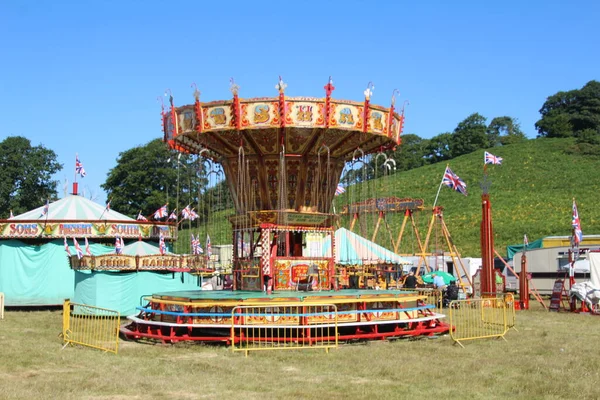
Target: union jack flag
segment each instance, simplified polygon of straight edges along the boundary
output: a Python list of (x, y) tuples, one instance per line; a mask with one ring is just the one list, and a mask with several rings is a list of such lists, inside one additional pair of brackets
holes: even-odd
[(467, 187), (464, 181), (459, 177), (448, 167), (446, 167), (442, 183), (453, 189), (466, 196), (467, 194)]
[(185, 219), (190, 219), (192, 210), (191, 210), (189, 205), (183, 209), (181, 213), (184, 220)]
[(338, 184), (338, 185), (335, 191), (335, 195), (340, 195), (344, 193), (345, 193), (346, 190), (345, 189), (342, 185)]
[(526, 234), (524, 234), (524, 237), (523, 242), (525, 247), (527, 247), (529, 245), (528, 238)]
[(207, 233), (206, 248), (206, 254), (208, 258), (210, 258), (212, 254), (212, 247), (210, 238), (208, 234)]
[(78, 260), (79, 258), (80, 260), (83, 256), (83, 251), (79, 245), (76, 239), (77, 238), (73, 238), (73, 240), (75, 247)]
[(86, 255), (88, 256), (92, 256), (91, 249), (90, 251), (89, 243), (87, 237), (85, 237), (85, 245)]
[(573, 207), (572, 205), (573, 211), (572, 220), (573, 234), (573, 238), (575, 245), (577, 245), (582, 242), (583, 238), (583, 235), (581, 227), (580, 219), (578, 213), (577, 206), (575, 200), (573, 200)]
[(144, 216), (141, 214), (141, 210), (138, 214), (137, 219), (139, 221), (148, 221), (148, 219)]
[(115, 253), (118, 254), (122, 254), (123, 248), (123, 243), (122, 239), (118, 236), (116, 237), (115, 248)]
[(197, 255), (199, 255), (203, 253), (203, 250), (200, 244), (199, 238), (198, 237), (194, 237), (193, 233), (191, 236), (192, 252), (192, 254)]
[(13, 212), (14, 211), (10, 210), (10, 214), (9, 219), (15, 218), (14, 217)]
[(155, 212), (153, 217), (154, 219), (158, 219), (166, 217), (168, 213), (167, 206), (166, 204), (161, 207)]
[(65, 250), (69, 257), (71, 256), (71, 254), (69, 246), (67, 242), (67, 239), (65, 235), (64, 237), (64, 246)]
[(169, 216), (168, 220), (177, 220), (177, 210), (174, 210)]
[(111, 201), (109, 200), (106, 205), (105, 210), (105, 212), (109, 212), (110, 210), (110, 203)]
[(198, 218), (199, 216), (193, 209), (192, 210), (188, 204), (182, 211), (182, 215), (183, 219), (188, 219), (193, 221), (194, 220)]
[(47, 199), (41, 214), (40, 217), (46, 216), (48, 214), (49, 210), (49, 200)]
[(86, 172), (83, 166), (78, 157), (78, 155), (76, 155), (76, 162), (75, 169), (75, 173), (81, 175), (79, 176), (84, 177), (86, 176)]
[(484, 165), (487, 164), (494, 164), (501, 165), (504, 158), (498, 157), (486, 151), (484, 153)]
[(164, 255), (167, 251), (165, 242), (164, 237), (162, 232), (161, 230), (159, 237), (159, 251), (161, 255)]

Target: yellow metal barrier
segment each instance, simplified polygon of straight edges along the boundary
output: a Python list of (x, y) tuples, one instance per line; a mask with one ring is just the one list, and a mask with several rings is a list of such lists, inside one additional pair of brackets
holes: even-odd
[(426, 304), (433, 305), (435, 306), (435, 309), (431, 310), (437, 313), (443, 313), (443, 293), (441, 290), (432, 288), (418, 288), (414, 289), (400, 289), (404, 291), (412, 292), (421, 296), (426, 296), (427, 298), (425, 301)]
[(120, 322), (120, 314), (116, 311), (83, 304), (71, 303), (67, 298), (63, 305), (63, 330), (62, 335), (65, 342), (65, 347), (69, 344), (78, 344), (98, 349), (109, 352), (118, 353), (119, 328)]
[(515, 327), (516, 323), (515, 301), (513, 293), (505, 293), (504, 296), (504, 301), (506, 305), (507, 321), (507, 328), (509, 329), (513, 328), (516, 332), (519, 330)]
[(4, 319), (4, 293), (2, 292), (0, 292), (0, 319)]
[(232, 309), (231, 342), (233, 351), (243, 351), (247, 357), (249, 351), (295, 349), (312, 349), (321, 348), (328, 352), (330, 348), (338, 347), (338, 318), (337, 307), (332, 304), (308, 305), (289, 304), (280, 304), (276, 306), (261, 305), (251, 306), (237, 306)]
[(450, 302), (449, 313), (451, 329), (450, 331), (451, 338), (463, 348), (461, 341), (493, 337), (505, 339), (504, 336), (509, 328), (507, 321), (507, 305), (503, 298), (484, 298), (482, 299), (457, 300)]

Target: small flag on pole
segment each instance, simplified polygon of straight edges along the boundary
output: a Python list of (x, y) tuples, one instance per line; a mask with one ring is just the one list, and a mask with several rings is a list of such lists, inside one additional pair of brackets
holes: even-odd
[(572, 217), (573, 237), (574, 243), (575, 245), (579, 245), (583, 240), (583, 235), (581, 227), (580, 219), (578, 213), (577, 206), (575, 200), (576, 199), (573, 199), (573, 203), (572, 210), (573, 214)]
[(41, 214), (40, 217), (43, 217), (47, 215), (49, 211), (49, 200), (47, 199)]
[(154, 219), (160, 219), (166, 217), (168, 213), (167, 206), (166, 204), (165, 204), (156, 211), (155, 212), (153, 216)]
[(67, 239), (65, 235), (64, 238), (64, 246), (65, 250), (69, 257), (70, 255), (71, 257), (71, 254), (69, 246), (67, 242)]
[(466, 196), (467, 196), (467, 186), (463, 180), (459, 177), (447, 166), (443, 178), (443, 184)]
[(171, 214), (169, 216), (168, 220), (175, 220), (176, 222), (177, 218), (177, 210), (173, 210)]
[(83, 251), (77, 241), (76, 238), (73, 238), (73, 241), (75, 246), (77, 258), (80, 259), (83, 257)]
[(85, 245), (86, 255), (88, 256), (92, 256), (91, 249), (90, 251), (89, 243), (87, 237), (85, 237)]
[(144, 216), (141, 214), (141, 210), (138, 214), (137, 219), (139, 221), (148, 221), (148, 219)]
[(76, 156), (76, 160), (75, 173), (81, 175), (79, 176), (84, 177), (86, 176), (86, 172), (82, 164), (79, 159), (77, 153)]
[(209, 236), (207, 233), (206, 248), (206, 254), (208, 258), (210, 258), (212, 254), (212, 250), (211, 241)]
[(335, 194), (336, 196), (345, 193), (346, 189), (345, 191), (345, 188), (341, 185), (339, 183), (336, 189)]
[(487, 164), (492, 164), (501, 165), (504, 158), (498, 157), (486, 151), (484, 153), (484, 165)]
[(105, 212), (110, 212), (110, 205), (111, 201), (109, 200), (106, 205), (105, 210)]
[(164, 237), (162, 231), (161, 231), (159, 235), (159, 251), (161, 255), (163, 255), (167, 252)]
[(122, 239), (118, 236), (116, 237), (115, 246), (115, 253), (118, 254), (122, 254), (123, 244)]
[(526, 234), (524, 234), (524, 237), (523, 242), (525, 247), (527, 247), (529, 245), (528, 238)]
[(14, 217), (13, 212), (11, 208), (10, 213), (9, 219), (15, 218)]

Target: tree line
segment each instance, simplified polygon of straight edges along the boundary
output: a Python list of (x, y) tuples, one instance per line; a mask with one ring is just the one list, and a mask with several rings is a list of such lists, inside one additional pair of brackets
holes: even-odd
[[(225, 181), (210, 185), (208, 176), (212, 166), (197, 156), (173, 152), (158, 138), (144, 145), (121, 152), (102, 187), (105, 191), (113, 209), (133, 217), (139, 213), (148, 216), (167, 202), (172, 211), (178, 203), (180, 208), (191, 205), (204, 221), (209, 213), (232, 207), (231, 197)], [(441, 133), (429, 139), (424, 139), (413, 133), (402, 135), (402, 143), (396, 150), (387, 152), (386, 156), (395, 159), (397, 171), (404, 171), (430, 164), (448, 160), (477, 150), (517, 143), (527, 140), (516, 118), (509, 116), (494, 117), (488, 124), (487, 118), (478, 113), (473, 113), (460, 122), (452, 132)], [(56, 152), (41, 145), (33, 146), (29, 139), (19, 136), (11, 136), (0, 142), (0, 217), (7, 218), (11, 209), (15, 215), (40, 206), (48, 199), (52, 201), (58, 199), (58, 181), (52, 178), (64, 167), (57, 160)], [(600, 82), (592, 80), (579, 89), (559, 92), (548, 97), (539, 111), (542, 117), (534, 124), (540, 138), (574, 138), (573, 145), (565, 150), (586, 155), (600, 155)], [(341, 180), (345, 185), (383, 175), (377, 157), (371, 157), (366, 175), (357, 170), (349, 170)]]

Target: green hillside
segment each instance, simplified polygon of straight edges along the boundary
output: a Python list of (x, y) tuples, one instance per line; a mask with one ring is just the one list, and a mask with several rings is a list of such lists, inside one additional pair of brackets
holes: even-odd
[[(572, 145), (574, 139), (550, 139), (544, 138), (490, 149), (493, 154), (504, 158), (503, 165), (488, 165), (488, 176), (492, 183), (490, 191), (496, 248), (501, 254), (506, 254), (506, 245), (521, 243), (525, 232), (531, 241), (544, 236), (570, 234), (572, 197), (576, 198), (584, 234), (600, 234), (600, 209), (595, 198), (600, 195), (600, 157), (574, 155), (565, 153), (564, 149)], [(481, 217), (481, 184), (483, 177), (483, 149), (474, 153), (450, 160), (449, 164), (452, 170), (467, 183), (469, 195), (465, 196), (443, 185), (437, 204), (444, 207), (444, 219), (455, 243), (462, 255), (476, 257), (480, 255), (479, 232)], [(407, 171), (349, 188), (346, 193), (335, 198), (337, 211), (346, 203), (360, 201), (359, 192), (369, 193), (369, 197), (395, 196), (400, 197), (422, 198), (427, 209), (417, 217), (421, 235), (425, 236), (427, 225), (431, 216), (431, 208), (447, 163), (439, 163)], [(231, 242), (231, 231), (225, 215), (232, 215), (232, 211), (219, 213), (219, 219), (223, 221), (223, 226), (215, 227), (214, 223), (208, 226), (213, 244)], [(395, 238), (401, 226), (403, 215), (388, 214), (387, 219)], [(401, 252), (416, 251), (416, 240), (407, 232), (403, 241)], [(363, 232), (370, 238), (377, 218), (370, 216), (363, 221)], [(180, 232), (179, 252), (189, 249), (189, 232), (185, 230)], [(376, 241), (389, 248), (389, 236), (381, 227)], [(440, 248), (442, 237), (438, 235), (431, 239), (431, 249)], [(205, 240), (205, 227), (201, 227), (201, 241)], [(348, 227), (349, 221), (343, 218), (342, 225)]]
[[(600, 177), (596, 174), (600, 167), (600, 157), (583, 156), (564, 153), (564, 149), (574, 143), (572, 139), (536, 139), (516, 144), (490, 149), (492, 153), (504, 159), (503, 165), (488, 165), (488, 176), (492, 183), (490, 191), (496, 248), (503, 255), (507, 245), (521, 243), (525, 232), (530, 241), (548, 235), (571, 235), (572, 197), (576, 198), (584, 234), (600, 233), (600, 208), (596, 205), (600, 187)], [(450, 160), (450, 168), (467, 183), (469, 195), (465, 196), (443, 185), (437, 204), (444, 207), (444, 219), (459, 251), (465, 256), (480, 256), (479, 231), (481, 219), (481, 183), (483, 179), (483, 149), (476, 152)], [(428, 210), (432, 205), (447, 163), (439, 163), (381, 178), (375, 186), (380, 196), (390, 196), (422, 198)], [(421, 235), (425, 236), (427, 223), (431, 215), (431, 211), (424, 211), (420, 217)], [(393, 232), (398, 232), (403, 216), (387, 217)], [(380, 243), (385, 240), (385, 235), (380, 233), (377, 238)]]

